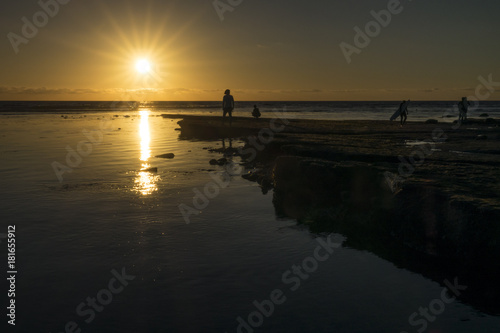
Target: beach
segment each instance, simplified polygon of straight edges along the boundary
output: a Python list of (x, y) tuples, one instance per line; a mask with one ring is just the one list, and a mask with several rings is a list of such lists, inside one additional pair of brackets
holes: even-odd
[[(467, 124), (454, 131), (452, 123), (432, 124), (409, 122), (401, 128), (397, 122), (297, 120), (282, 118), (235, 118), (231, 127), (219, 117), (162, 116), (144, 110), (122, 113), (2, 115), (2, 187), (6, 195), (0, 204), (9, 224), (17, 226), (19, 271), (28, 274), (17, 283), (18, 318), (27, 330), (62, 331), (69, 321), (83, 330), (102, 333), (110, 330), (159, 332), (238, 331), (257, 309), (256, 305), (275, 298), (273, 313), (257, 327), (261, 332), (290, 331), (340, 332), (412, 329), (407, 319), (421, 306), (426, 306), (451, 283), (467, 284), (470, 292), (461, 294), (436, 321), (440, 326), (454, 331), (485, 330), (498, 326), (496, 295), (495, 246), (483, 247), (463, 242), (465, 236), (480, 241), (495, 232), (484, 228), (497, 222), (483, 218), (498, 212), (496, 154), (498, 128), (493, 124)], [(414, 213), (425, 206), (422, 197), (405, 198), (406, 194), (422, 193), (423, 186), (434, 190), (434, 198), (459, 200), (459, 207), (472, 206), (464, 221), (477, 223), (447, 243), (439, 243), (440, 237), (423, 237), (417, 221), (434, 221)], [(422, 140), (434, 140), (435, 146), (413, 173), (391, 188), (383, 173), (388, 170), (398, 177), (399, 155), (409, 159)], [(87, 304), (86, 297), (96, 297), (115, 276), (123, 273), (130, 278), (120, 293), (112, 294), (113, 300), (100, 313)], [(404, 228), (394, 229), (396, 218), (386, 219), (390, 212), (403, 215)], [(57, 176), (54, 161), (73, 170)], [(313, 259), (319, 245), (338, 244), (317, 252), (324, 261)], [(359, 313), (373, 313), (374, 319), (358, 322)], [(443, 244), (458, 246), (457, 256), (443, 249)], [(395, 206), (409, 201), (419, 203), (401, 210)], [(481, 224), (473, 218), (476, 208), (483, 212)], [(134, 312), (134, 316), (123, 322), (122, 314)], [(174, 153), (174, 158), (154, 157)], [(156, 172), (144, 172), (144, 168), (156, 168)], [(453, 202), (442, 207), (457, 207)]]
[(0, 12), (3, 40), (0, 85), (0, 182), (1, 332), (118, 333), (497, 333), (500, 326), (500, 78), (498, 67), (499, 2), (445, 1), (284, 1), (90, 1), (44, 0), (36, 1), (5, 1)]

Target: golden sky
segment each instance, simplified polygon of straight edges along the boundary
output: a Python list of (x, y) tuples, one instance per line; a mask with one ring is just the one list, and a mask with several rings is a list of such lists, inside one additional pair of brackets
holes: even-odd
[[(237, 100), (399, 100), (407, 98), (414, 100), (456, 100), (463, 96), (475, 95), (480, 76), (500, 82), (500, 45), (496, 42), (500, 25), (497, 17), (500, 7), (499, 1), (454, 1), (404, 0), (314, 1), (256, 0), (252, 1), (224, 0), (154, 1), (42, 0), (45, 11), (38, 1), (28, 0), (21, 2), (3, 2), (0, 9), (3, 40), (0, 55), (2, 70), (0, 78), (0, 100), (219, 100), (225, 89), (230, 88)], [(148, 60), (152, 69), (141, 74), (135, 67), (140, 58)], [(500, 100), (500, 83), (488, 91), (490, 100)], [(29, 30), (30, 23), (37, 31)]]

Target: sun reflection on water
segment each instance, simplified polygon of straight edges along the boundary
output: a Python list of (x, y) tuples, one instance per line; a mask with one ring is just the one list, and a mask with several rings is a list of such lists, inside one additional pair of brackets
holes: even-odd
[(141, 163), (141, 171), (138, 172), (135, 182), (134, 190), (141, 193), (143, 195), (149, 195), (158, 190), (157, 183), (160, 178), (155, 172), (149, 171), (145, 171), (152, 166), (147, 162), (151, 156), (150, 144), (151, 138), (149, 123), (149, 119), (150, 111), (146, 110), (140, 112), (140, 117), (139, 132), (141, 151), (140, 159)]
[(140, 116), (141, 116), (139, 128), (139, 133), (141, 141), (141, 156), (140, 160), (146, 162), (151, 157), (150, 144), (151, 138), (149, 124), (149, 111), (140, 111)]

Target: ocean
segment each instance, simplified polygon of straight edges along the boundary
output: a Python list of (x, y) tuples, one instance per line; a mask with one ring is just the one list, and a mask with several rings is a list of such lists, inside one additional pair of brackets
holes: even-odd
[[(3, 254), (2, 277), (16, 275), (14, 286), (2, 278), (2, 321), (14, 332), (229, 332), (464, 332), (497, 332), (500, 325), (500, 313), (493, 313), (480, 302), (466, 302), (449, 294), (442, 302), (444, 288), (458, 281), (456, 276), (445, 270), (437, 274), (410, 262), (415, 259), (396, 252), (386, 256), (370, 249), (344, 246), (346, 235), (312, 232), (292, 219), (276, 214), (272, 192), (264, 193), (258, 184), (243, 179), (236, 167), (232, 171), (208, 163), (223, 156), (215, 150), (225, 145), (242, 146), (243, 141), (186, 139), (181, 136), (175, 119), (162, 118), (161, 114), (220, 114), (218, 102), (158, 102), (114, 105), (110, 102), (0, 102), (0, 175), (1, 201), (0, 248)], [(329, 119), (387, 119), (397, 107), (398, 102), (257, 102), (264, 116), (276, 109), (288, 112), (298, 118)], [(437, 119), (453, 107), (453, 102), (416, 102), (410, 106), (409, 120)], [(498, 102), (483, 102), (475, 112), (497, 117), (500, 109)], [(254, 102), (237, 103), (236, 116), (249, 116)], [(7, 322), (12, 311), (6, 308), (13, 298), (15, 302), (15, 328)], [(6, 257), (10, 237), (15, 239), (15, 256)], [(175, 154), (172, 160), (154, 157), (166, 153)], [(239, 166), (239, 157), (233, 157), (234, 166)], [(156, 172), (146, 172), (146, 168), (156, 168)], [(15, 295), (7, 296), (12, 287)]]

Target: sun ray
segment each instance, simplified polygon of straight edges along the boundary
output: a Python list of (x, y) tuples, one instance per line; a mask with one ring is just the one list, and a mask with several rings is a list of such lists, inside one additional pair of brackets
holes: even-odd
[[(174, 25), (175, 20), (169, 15), (171, 4), (166, 7), (165, 14), (161, 19), (153, 19), (157, 15), (148, 1), (141, 12), (135, 12), (126, 4), (122, 12), (111, 11), (108, 5), (101, 3), (101, 10), (99, 14), (104, 17), (102, 26), (88, 25), (87, 42), (78, 44), (70, 40), (61, 42), (90, 55), (96, 73), (100, 73), (97, 86), (102, 89), (109, 89), (116, 92), (115, 98), (131, 100), (142, 100), (134, 92), (149, 91), (157, 100), (179, 85), (184, 85), (188, 77), (179, 74), (182, 70), (188, 69), (192, 77), (193, 73), (192, 67), (201, 65), (193, 62), (194, 49), (210, 41), (192, 35), (190, 28), (199, 20), (199, 12), (194, 13), (191, 17), (180, 25)], [(142, 64), (139, 70), (137, 62), (141, 59), (146, 59), (150, 65)]]

